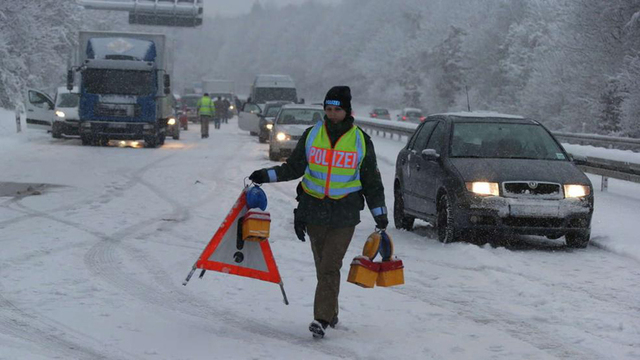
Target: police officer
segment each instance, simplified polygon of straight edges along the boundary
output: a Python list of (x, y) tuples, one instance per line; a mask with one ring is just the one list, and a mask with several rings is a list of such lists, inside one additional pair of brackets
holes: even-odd
[(354, 122), (352, 115), (350, 87), (344, 86), (335, 86), (328, 91), (324, 101), (325, 117), (305, 131), (290, 157), (281, 165), (254, 171), (249, 178), (256, 183), (287, 181), (303, 177), (297, 189), (298, 208), (294, 210), (294, 226), (297, 237), (305, 242), (305, 233), (309, 235), (316, 269), (317, 281), (314, 304), (314, 319), (309, 327), (314, 337), (323, 338), (328, 326), (335, 327), (338, 321), (338, 297), (340, 285), (340, 271), (344, 257), (360, 218), (359, 212), (364, 208), (365, 198), (378, 229), (386, 229), (388, 222), (383, 186), (372, 141)]
[(204, 93), (204, 95), (198, 100), (197, 105), (197, 110), (199, 117), (201, 125), (201, 138), (209, 138), (209, 124), (213, 115), (215, 112), (215, 108), (214, 103), (210, 97), (208, 93)]

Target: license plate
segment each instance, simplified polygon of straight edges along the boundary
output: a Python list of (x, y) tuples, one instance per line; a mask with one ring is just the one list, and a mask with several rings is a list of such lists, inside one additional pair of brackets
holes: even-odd
[(548, 205), (531, 204), (527, 205), (510, 205), (510, 215), (517, 217), (559, 217), (559, 209), (558, 205)]

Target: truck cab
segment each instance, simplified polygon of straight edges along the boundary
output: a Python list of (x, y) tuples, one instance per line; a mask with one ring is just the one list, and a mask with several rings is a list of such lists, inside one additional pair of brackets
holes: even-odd
[(124, 140), (144, 140), (146, 147), (155, 147), (164, 143), (168, 122), (173, 112), (170, 97), (170, 81), (165, 69), (164, 35), (156, 34), (81, 31), (80, 36), (78, 57), (79, 63), (69, 74), (67, 88), (72, 88), (74, 74), (74, 70), (80, 73), (79, 89), (79, 100), (80, 135), (83, 145), (103, 145), (111, 139)]

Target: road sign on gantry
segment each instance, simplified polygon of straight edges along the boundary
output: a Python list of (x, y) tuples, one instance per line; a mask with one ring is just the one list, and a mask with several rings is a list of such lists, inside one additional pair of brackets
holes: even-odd
[(202, 24), (203, 18), (203, 0), (96, 0), (77, 0), (78, 4), (88, 9), (120, 11), (129, 11), (129, 23), (134, 24), (165, 26), (196, 27)]
[(244, 241), (241, 236), (242, 228), (241, 223), (248, 210), (246, 192), (246, 187), (240, 195), (230, 211), (194, 265), (182, 285), (186, 285), (192, 276), (196, 269), (202, 269), (201, 278), (205, 271), (209, 270), (256, 279), (279, 284), (284, 298), (284, 303), (289, 305), (279, 272), (268, 241)]

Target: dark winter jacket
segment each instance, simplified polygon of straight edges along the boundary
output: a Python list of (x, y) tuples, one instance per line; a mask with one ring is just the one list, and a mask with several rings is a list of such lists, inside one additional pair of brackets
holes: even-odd
[[(373, 209), (385, 206), (384, 190), (380, 173), (378, 169), (375, 151), (370, 137), (365, 132), (366, 153), (360, 169), (360, 178), (362, 185), (362, 190), (349, 194), (345, 197), (338, 200), (334, 200), (329, 198), (319, 199), (305, 193), (299, 183), (297, 190), (297, 198), (299, 202), (296, 215), (297, 219), (309, 224), (325, 226), (336, 228), (354, 226), (360, 222), (360, 212), (364, 207), (365, 198), (369, 209)], [(284, 164), (268, 169), (275, 170), (276, 176), (278, 182), (297, 179), (303, 176), (308, 165), (305, 145), (311, 126), (303, 134), (292, 153)], [(348, 116), (340, 124), (334, 124), (325, 117), (325, 121), (332, 145), (354, 125), (354, 117)]]

